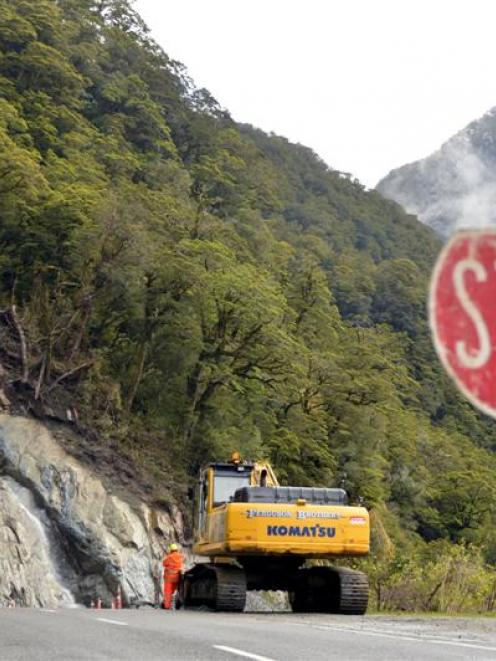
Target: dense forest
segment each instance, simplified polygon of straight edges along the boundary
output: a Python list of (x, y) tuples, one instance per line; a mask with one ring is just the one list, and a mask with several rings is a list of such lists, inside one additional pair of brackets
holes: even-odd
[(426, 292), (430, 271), (440, 245), (434, 234), (400, 207), (325, 164), (309, 149), (234, 121), (206, 90), (196, 88), (182, 65), (170, 59), (149, 36), (148, 30), (127, 0), (0, 0), (0, 395), (36, 406), (70, 408), (78, 428), (130, 458), (149, 481), (151, 497), (182, 499), (200, 464), (238, 448), (245, 457), (270, 459), (284, 484), (345, 485), (354, 500), (362, 497), (374, 516), (373, 556), (367, 563), (378, 608), (457, 610), (492, 610), (496, 600), (496, 548), (495, 425), (462, 399), (444, 375), (432, 349), (426, 321)]

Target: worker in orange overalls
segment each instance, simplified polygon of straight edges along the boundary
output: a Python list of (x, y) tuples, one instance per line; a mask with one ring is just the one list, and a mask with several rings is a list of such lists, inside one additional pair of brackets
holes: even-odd
[(172, 608), (172, 599), (178, 588), (180, 577), (183, 572), (184, 564), (184, 559), (182, 553), (178, 550), (178, 545), (173, 543), (169, 545), (168, 552), (163, 561), (164, 575), (164, 592), (163, 603), (164, 609), (169, 610)]

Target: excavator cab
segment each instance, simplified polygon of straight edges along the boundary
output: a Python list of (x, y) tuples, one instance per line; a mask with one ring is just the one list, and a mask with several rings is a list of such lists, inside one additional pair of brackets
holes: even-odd
[(195, 508), (196, 517), (195, 528), (197, 544), (207, 543), (209, 539), (209, 530), (207, 523), (209, 516), (225, 512), (227, 504), (235, 502), (238, 492), (243, 489), (254, 486), (259, 486), (263, 488), (279, 486), (273, 470), (267, 463), (250, 463), (242, 462), (239, 453), (233, 452), (230, 462), (216, 462), (204, 467), (200, 474), (197, 492), (197, 504)]
[(253, 464), (230, 463), (214, 463), (209, 465), (201, 471), (198, 487), (198, 504), (197, 508), (196, 537), (198, 541), (206, 541), (208, 516), (232, 501), (237, 490), (246, 486), (250, 486), (252, 478)]
[(338, 488), (280, 486), (270, 465), (266, 463), (243, 462), (238, 453), (233, 453), (230, 462), (212, 462), (201, 470), (195, 501), (195, 529), (193, 554), (209, 556), (210, 562), (197, 564), (185, 574), (181, 592), (182, 605), (206, 605), (218, 610), (243, 611), (247, 590), (287, 590), (293, 610), (360, 614), (365, 612), (368, 599), (368, 581), (364, 574), (347, 568), (319, 567), (304, 568), (307, 559), (330, 560), (338, 557), (366, 555), (369, 551), (369, 514), (363, 506), (349, 506), (346, 491)]

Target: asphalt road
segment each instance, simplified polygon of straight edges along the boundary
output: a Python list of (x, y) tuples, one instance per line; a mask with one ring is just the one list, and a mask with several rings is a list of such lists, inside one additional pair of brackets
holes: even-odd
[(258, 661), (313, 661), (336, 659), (357, 661), (363, 659), (405, 661), (421, 659), (496, 660), (496, 620), (490, 619), (381, 617), (375, 616), (358, 617), (262, 613), (244, 614), (220, 614), (208, 612), (167, 612), (149, 609), (113, 611), (79, 609), (54, 611), (21, 609), (2, 609), (0, 613), (0, 661), (67, 661), (71, 659), (167, 660), (228, 661), (251, 659)]

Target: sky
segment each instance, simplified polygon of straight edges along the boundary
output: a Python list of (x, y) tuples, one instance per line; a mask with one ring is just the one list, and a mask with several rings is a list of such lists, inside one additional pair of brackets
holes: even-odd
[(487, 0), (135, 0), (135, 7), (147, 23), (155, 39), (172, 58), (184, 63), (197, 86), (207, 88), (236, 121), (249, 123), (311, 147), (333, 168), (353, 175), (370, 188), (392, 169), (430, 154), (457, 131), (496, 105), (496, 38), (496, 1)]

